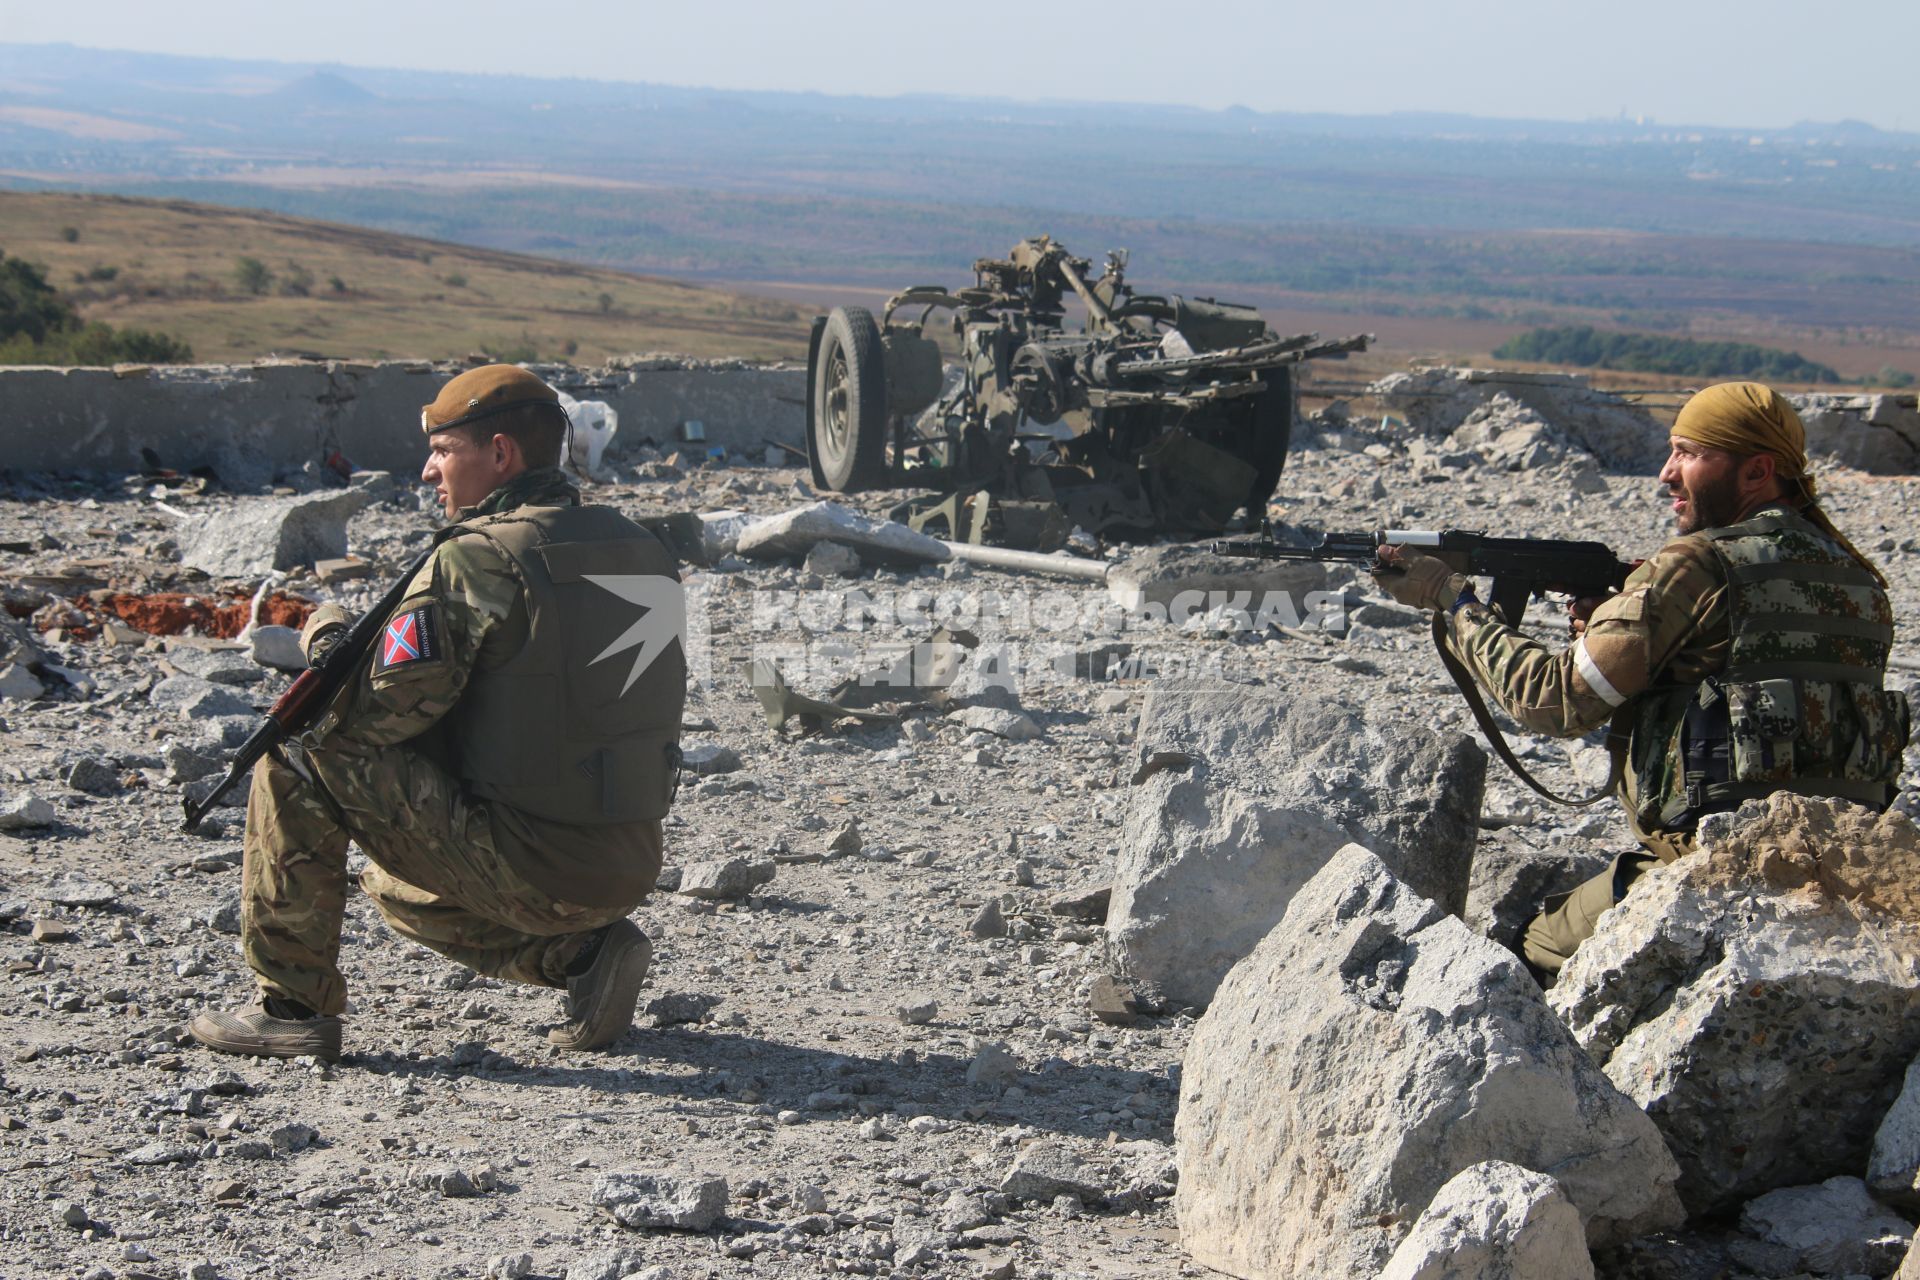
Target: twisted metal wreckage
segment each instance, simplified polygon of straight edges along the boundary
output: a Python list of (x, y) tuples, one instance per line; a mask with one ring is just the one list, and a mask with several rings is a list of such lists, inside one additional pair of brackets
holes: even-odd
[[(1019, 242), (1006, 259), (979, 259), (970, 288), (914, 286), (890, 298), (877, 320), (865, 307), (841, 307), (815, 319), (809, 347), (808, 460), (816, 486), (841, 493), (891, 485), (939, 490), (900, 505), (893, 518), (956, 541), (1053, 550), (1077, 527), (1094, 534), (1209, 533), (1260, 520), (1285, 464), (1297, 402), (1294, 366), (1367, 349), (1370, 334), (1323, 342), (1317, 334), (1279, 335), (1252, 308), (1211, 299), (1137, 293), (1125, 282), (1126, 251), (1109, 252), (1103, 274), (1089, 282), (1090, 265), (1045, 235)], [(959, 342), (958, 377), (949, 380), (942, 348), (926, 331), (936, 310), (948, 310)], [(1068, 294), (1085, 310), (1082, 327), (1068, 328)]]

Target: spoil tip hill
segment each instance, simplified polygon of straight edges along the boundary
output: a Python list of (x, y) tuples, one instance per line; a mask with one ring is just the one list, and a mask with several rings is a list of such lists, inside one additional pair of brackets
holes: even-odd
[(276, 354), (360, 358), (448, 358), (478, 351), (513, 360), (566, 359), (592, 364), (615, 354), (661, 349), (698, 357), (782, 358), (804, 355), (807, 311), (804, 306), (588, 266), (256, 211), (173, 200), (148, 200), (89, 194), (0, 192), (0, 252), (36, 263), (86, 319), (169, 332), (187, 341), (199, 361), (243, 361)]

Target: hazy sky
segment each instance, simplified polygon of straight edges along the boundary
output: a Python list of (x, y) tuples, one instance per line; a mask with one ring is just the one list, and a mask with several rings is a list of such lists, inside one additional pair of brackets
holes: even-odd
[(1312, 4), (1227, 0), (1064, 0), (860, 3), (855, 0), (678, 0), (421, 3), (410, 0), (193, 0), (167, 5), (145, 0), (0, 0), (0, 40), (371, 66), (562, 75), (734, 88), (795, 89), (884, 96), (921, 90), (972, 95), (1138, 101), (1366, 114), (1429, 109), (1508, 117), (1579, 119), (1628, 113), (1675, 123), (1778, 126), (1801, 120), (1861, 119), (1886, 128), (1920, 130), (1910, 59), (1920, 50), (1920, 4), (1912, 0), (1461, 0), (1320, 0)]

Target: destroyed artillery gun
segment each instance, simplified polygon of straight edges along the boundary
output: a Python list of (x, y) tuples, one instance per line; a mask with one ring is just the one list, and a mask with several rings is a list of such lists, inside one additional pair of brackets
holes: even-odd
[[(903, 503), (893, 518), (951, 539), (1053, 550), (1075, 525), (1095, 534), (1209, 533), (1260, 522), (1286, 461), (1297, 404), (1294, 370), (1302, 361), (1367, 349), (1369, 334), (1323, 343), (1316, 334), (1285, 336), (1272, 332), (1254, 308), (1207, 299), (1138, 294), (1125, 282), (1126, 251), (1109, 252), (1103, 274), (1089, 282), (1090, 264), (1044, 235), (1020, 242), (1006, 259), (979, 259), (971, 288), (915, 286), (889, 298), (878, 320), (865, 308), (843, 306), (815, 319), (809, 343), (808, 460), (817, 488), (845, 492), (885, 486), (934, 488), (942, 495)], [(941, 347), (926, 331), (935, 310), (948, 310), (959, 345), (958, 378), (949, 380)], [(1085, 309), (1082, 328), (1068, 328), (1069, 297)]]

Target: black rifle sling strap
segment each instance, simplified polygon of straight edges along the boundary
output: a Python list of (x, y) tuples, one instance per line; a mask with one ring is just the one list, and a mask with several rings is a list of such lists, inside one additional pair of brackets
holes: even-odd
[(1618, 717), (1608, 739), (1609, 775), (1600, 788), (1582, 797), (1567, 797), (1554, 792), (1532, 776), (1513, 753), (1480, 693), (1472, 674), (1450, 647), (1445, 611), (1435, 611), (1432, 620), (1432, 635), (1443, 664), (1461, 692), (1486, 739), (1500, 758), (1518, 778), (1543, 797), (1555, 803), (1575, 807), (1589, 806), (1611, 795), (1620, 781), (1625, 754), (1619, 741)]

